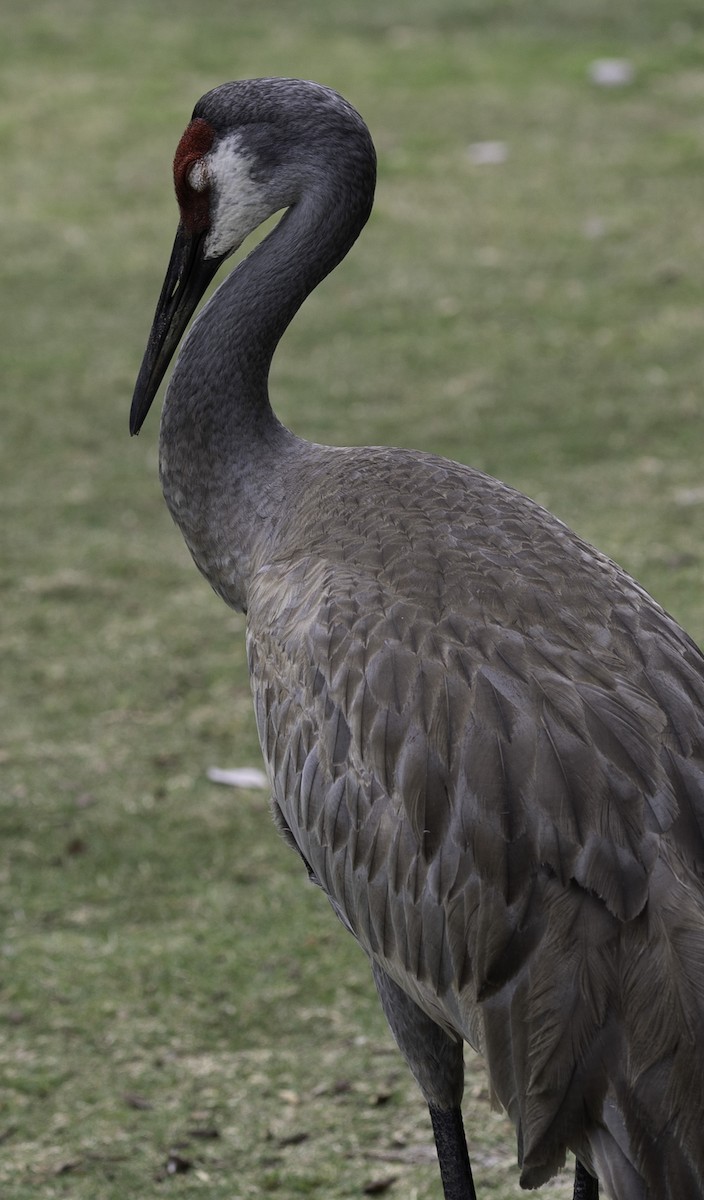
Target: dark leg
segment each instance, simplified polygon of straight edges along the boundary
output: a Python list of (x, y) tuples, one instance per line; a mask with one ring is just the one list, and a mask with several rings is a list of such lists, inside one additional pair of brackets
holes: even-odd
[(460, 1106), (464, 1083), (463, 1044), (460, 1038), (451, 1036), (431, 1019), (385, 972), (376, 962), (372, 961), (372, 970), (382, 1006), (397, 1043), (409, 1066), (429, 1107), (438, 1155), (445, 1200), (476, 1200)]
[(586, 1169), (579, 1160), (576, 1160), (574, 1182), (573, 1200), (599, 1200), (599, 1188), (598, 1179), (592, 1175)]
[(476, 1196), (468, 1153), (461, 1111), (458, 1107), (450, 1109), (440, 1109), (429, 1104), (429, 1108), (437, 1150), (445, 1200), (476, 1200)]

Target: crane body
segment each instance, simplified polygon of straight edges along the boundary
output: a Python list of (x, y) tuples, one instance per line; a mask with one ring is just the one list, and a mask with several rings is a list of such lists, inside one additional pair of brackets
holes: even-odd
[(374, 146), (360, 117), (337, 93), (315, 84), (279, 79), (226, 83), (199, 101), (173, 162), (181, 221), (133, 401), (131, 430), (137, 433), (197, 303), (221, 264), (264, 219), (283, 208), (280, 223), (224, 281), (189, 330), (167, 390), (161, 422), (160, 471), (164, 494), (199, 569), (228, 604), (247, 613), (247, 648), (258, 733), (271, 784), (274, 821), (366, 953), (392, 1031), (430, 1107), (446, 1200), (472, 1200), (475, 1194), (461, 1119), (464, 1042), (485, 1056), (493, 1096), (514, 1122), (522, 1186), (539, 1187), (562, 1167), (568, 1150), (577, 1156), (575, 1198), (594, 1200), (600, 1182), (611, 1200), (698, 1200), (704, 1189), (704, 658), (678, 624), (628, 575), (533, 501), (479, 471), (429, 454), (383, 447), (327, 447), (308, 443), (282, 426), (271, 409), (266, 379), (276, 344), (304, 299), (347, 253), (371, 211), (375, 174)]

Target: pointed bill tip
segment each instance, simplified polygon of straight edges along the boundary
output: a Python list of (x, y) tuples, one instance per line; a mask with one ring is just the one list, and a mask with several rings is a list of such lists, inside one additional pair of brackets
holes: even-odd
[(155, 313), (146, 348), (136, 383), (131, 406), (129, 424), (130, 436), (138, 435), (187, 325), (205, 291), (223, 260), (219, 258), (206, 259), (203, 255), (206, 232), (191, 233), (181, 223), (178, 228), (164, 282)]

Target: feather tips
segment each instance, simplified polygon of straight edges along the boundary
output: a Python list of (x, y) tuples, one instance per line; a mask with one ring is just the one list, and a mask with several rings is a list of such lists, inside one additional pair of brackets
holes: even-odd
[[(472, 475), (472, 502), (466, 506), (463, 474), (456, 507), (448, 501), (447, 468), (425, 459), (424, 509), (417, 506), (416, 458), (401, 459), (392, 497), (375, 493), (367, 462), (357, 464), (354, 505), (333, 493), (310, 495), (311, 514), (327, 512), (325, 546), (311, 541), (256, 573), (249, 595), (249, 649), (258, 728), (280, 811), (336, 910), (375, 959), (408, 989), (422, 1009), (485, 1051), (494, 1091), (522, 1131), (524, 1183), (534, 1187), (558, 1168), (569, 1144), (606, 1167), (628, 1151), (648, 1170), (644, 1145), (664, 1111), (663, 1137), (690, 1146), (695, 1133), (686, 1092), (697, 1096), (704, 1068), (687, 1046), (703, 1046), (701, 873), (704, 868), (704, 743), (695, 704), (704, 700), (704, 672), (693, 646), (628, 577), (522, 498)], [(446, 513), (445, 533), (438, 539), (433, 517), (440, 503)], [(618, 1141), (603, 1113), (620, 1111)], [(345, 514), (334, 540), (335, 511)]]

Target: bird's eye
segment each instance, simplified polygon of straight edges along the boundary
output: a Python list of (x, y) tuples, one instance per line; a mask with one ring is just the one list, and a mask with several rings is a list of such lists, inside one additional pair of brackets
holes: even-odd
[(188, 173), (188, 183), (193, 190), (200, 193), (206, 190), (209, 184), (209, 177), (206, 164), (203, 159), (199, 159), (193, 165)]

